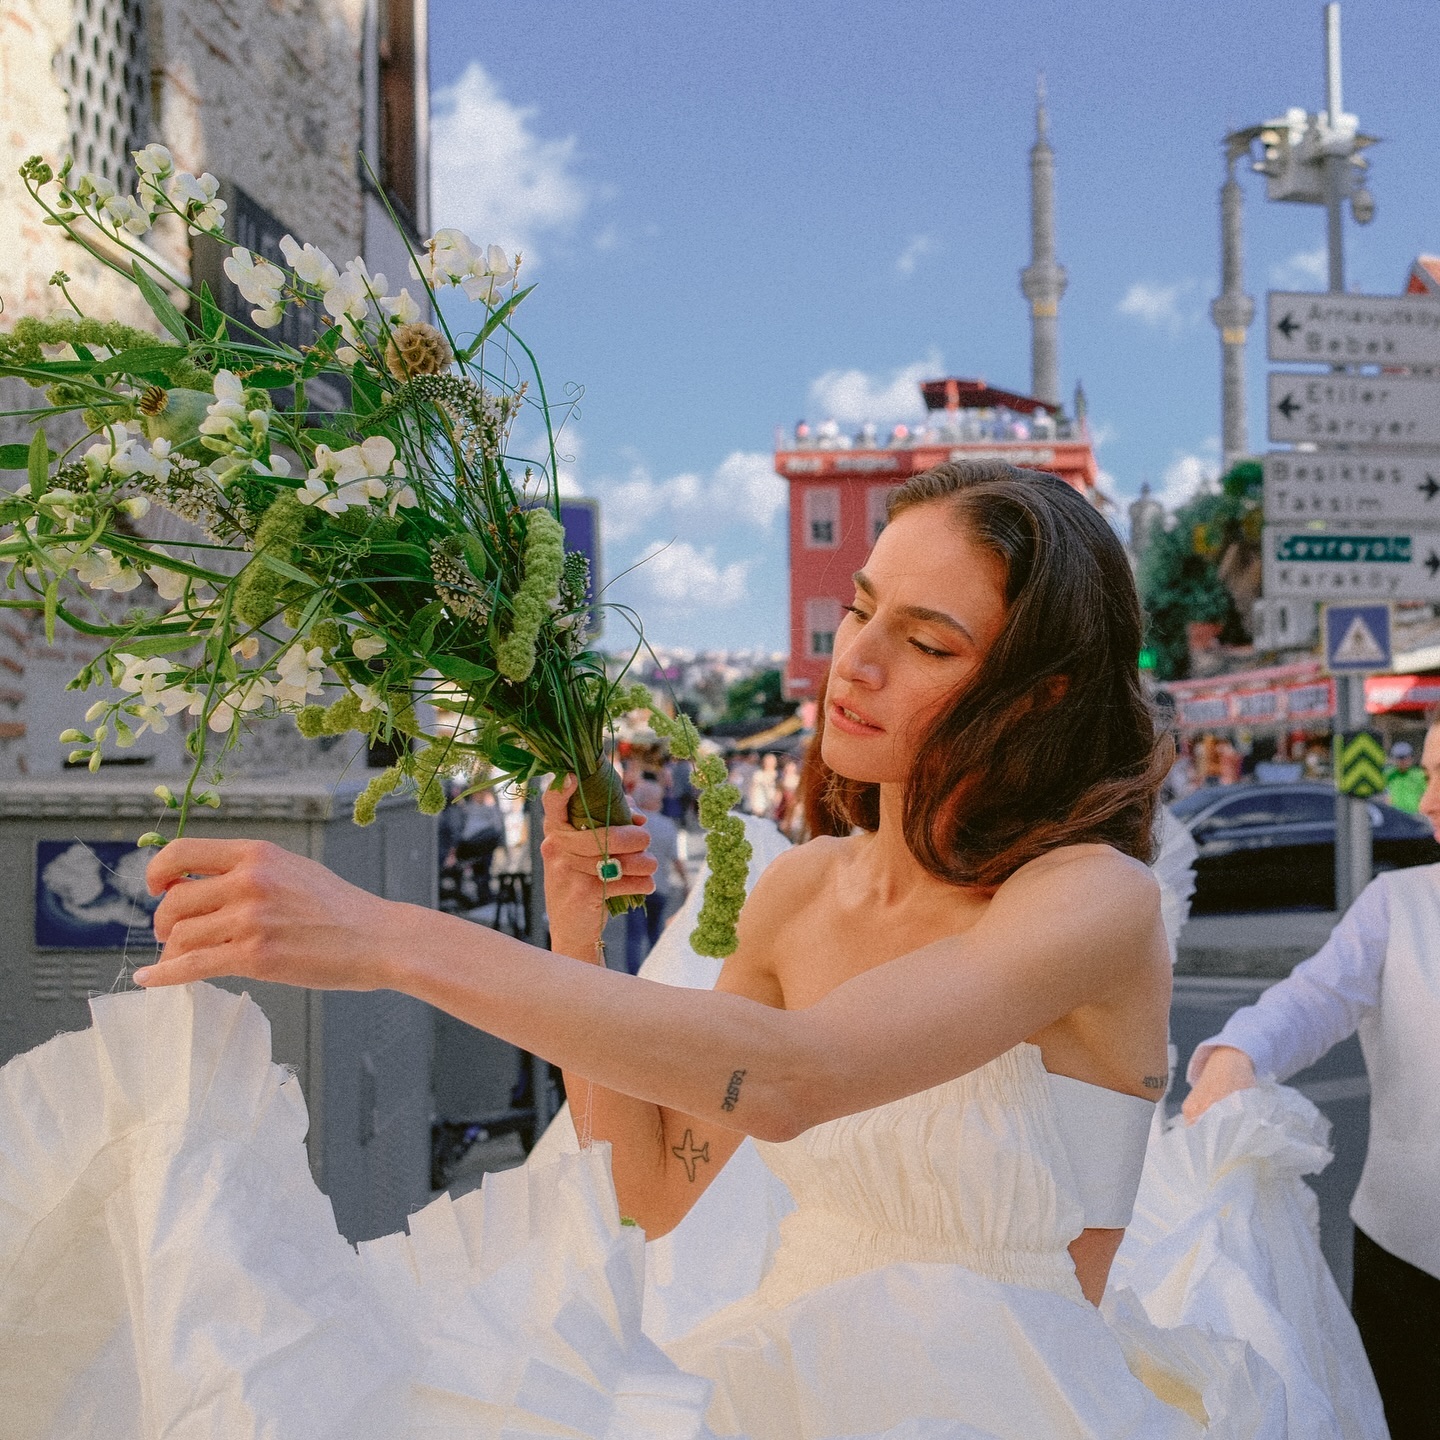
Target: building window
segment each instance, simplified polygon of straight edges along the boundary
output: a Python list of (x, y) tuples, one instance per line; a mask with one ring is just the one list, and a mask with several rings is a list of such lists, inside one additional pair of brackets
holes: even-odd
[(805, 603), (806, 653), (811, 658), (828, 660), (833, 654), (835, 636), (842, 612), (841, 603), (832, 597), (810, 598)]
[(417, 120), (416, 14), (414, 0), (379, 0), (377, 21), (379, 177), (385, 192), (410, 227), (416, 227), (420, 213)]
[(867, 493), (867, 531), (870, 543), (873, 544), (887, 524), (887, 515), (890, 498), (899, 487), (891, 486), (871, 486)]
[(838, 547), (840, 528), (840, 495), (837, 488), (806, 488), (804, 494), (804, 544), (806, 549), (825, 549)]
[(77, 169), (104, 177), (123, 193), (133, 188), (135, 176), (131, 152), (146, 145), (150, 126), (150, 86), (144, 0), (74, 0), (69, 37), (55, 60), (68, 102), (70, 147)]

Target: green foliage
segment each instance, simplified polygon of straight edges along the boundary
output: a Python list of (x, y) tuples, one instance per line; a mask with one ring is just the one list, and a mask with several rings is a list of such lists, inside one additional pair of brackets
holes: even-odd
[(1234, 599), (1219, 574), (1218, 563), (1231, 544), (1255, 544), (1259, 539), (1262, 468), (1257, 462), (1247, 461), (1235, 465), (1223, 478), (1219, 494), (1199, 496), (1174, 512), (1174, 525), (1156, 535), (1141, 566), (1137, 582), (1146, 616), (1146, 646), (1155, 652), (1157, 680), (1183, 679), (1188, 672), (1187, 624), (1194, 622), (1219, 623), (1224, 637), (1235, 642), (1243, 639), (1248, 621), (1236, 611)]
[(757, 721), (776, 716), (790, 716), (797, 708), (797, 702), (786, 700), (783, 694), (783, 678), (779, 669), (768, 669), (734, 682), (726, 691), (726, 708), (722, 719), (726, 722)]

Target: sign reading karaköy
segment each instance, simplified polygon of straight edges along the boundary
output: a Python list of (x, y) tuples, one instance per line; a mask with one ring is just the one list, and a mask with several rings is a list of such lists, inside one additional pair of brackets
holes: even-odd
[(1268, 598), (1300, 598), (1320, 601), (1440, 600), (1440, 532), (1400, 526), (1328, 531), (1269, 524), (1263, 531), (1263, 591)]
[(1380, 296), (1316, 293), (1270, 292), (1267, 297), (1267, 353), (1269, 361), (1392, 366), (1440, 366), (1440, 300), (1422, 295)]
[(1440, 446), (1440, 381), (1428, 377), (1383, 375), (1315, 374), (1278, 371), (1268, 374), (1267, 432), (1271, 441), (1406, 446)]
[(1276, 522), (1322, 520), (1348, 522), (1413, 521), (1440, 526), (1440, 452), (1426, 455), (1287, 451), (1265, 456), (1263, 498), (1265, 519)]
[(1392, 662), (1392, 612), (1389, 603), (1365, 603), (1361, 604), (1331, 604), (1324, 607), (1325, 664), (1330, 671), (1340, 673), (1371, 673), (1390, 669)]

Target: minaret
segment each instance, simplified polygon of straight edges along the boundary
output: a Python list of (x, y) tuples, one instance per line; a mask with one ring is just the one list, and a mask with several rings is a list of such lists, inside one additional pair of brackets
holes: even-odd
[(1058, 306), (1067, 284), (1066, 273), (1055, 259), (1054, 153), (1049, 143), (1044, 75), (1037, 80), (1037, 139), (1030, 152), (1032, 261), (1021, 273), (1021, 290), (1031, 306), (1032, 366), (1031, 394), (1052, 405), (1060, 404), (1058, 349)]
[(1243, 193), (1234, 173), (1237, 148), (1232, 142), (1227, 149), (1227, 176), (1220, 193), (1221, 237), (1221, 293), (1211, 304), (1211, 317), (1220, 333), (1222, 360), (1222, 462), (1226, 472), (1248, 453), (1244, 365), (1247, 330), (1253, 318), (1255, 307), (1252, 298), (1244, 293), (1242, 233)]

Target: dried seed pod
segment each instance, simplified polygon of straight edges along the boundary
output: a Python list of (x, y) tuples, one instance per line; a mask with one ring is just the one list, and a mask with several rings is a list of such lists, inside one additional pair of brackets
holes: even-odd
[(386, 367), (397, 380), (403, 381), (414, 376), (441, 374), (448, 370), (454, 359), (452, 350), (440, 331), (428, 323), (416, 321), (400, 325), (393, 332), (386, 346), (385, 357)]

